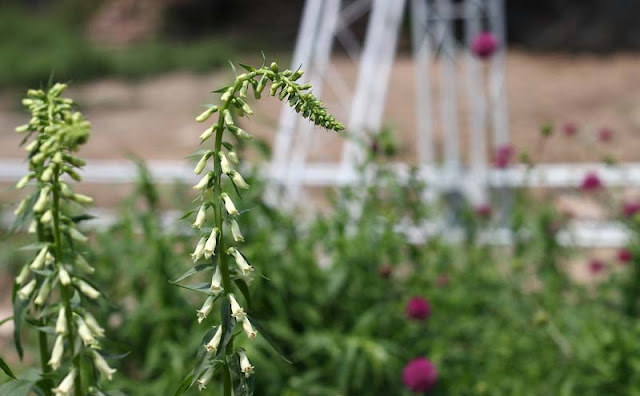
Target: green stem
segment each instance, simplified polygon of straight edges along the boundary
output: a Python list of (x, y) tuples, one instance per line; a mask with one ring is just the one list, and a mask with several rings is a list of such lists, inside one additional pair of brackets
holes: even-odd
[[(68, 332), (67, 336), (70, 354), (72, 357), (73, 365), (76, 371), (76, 376), (74, 390), (74, 396), (82, 396), (82, 389), (80, 365), (80, 357), (75, 355), (75, 339), (72, 306), (70, 302), (72, 293), (71, 286), (60, 285), (62, 302), (65, 310)], [(54, 255), (56, 265), (59, 269), (62, 265), (62, 240), (60, 226), (60, 196), (59, 173), (59, 166), (54, 173), (54, 177), (52, 185), (53, 197), (53, 226), (54, 248)]]
[(224, 365), (223, 379), (224, 387), (224, 396), (231, 396), (232, 394), (232, 386), (230, 372), (228, 365)]
[[(47, 333), (40, 330), (38, 334), (39, 342), (39, 349), (42, 373), (44, 378), (47, 378), (44, 381), (44, 390), (45, 396), (49, 396), (52, 395), (51, 388), (54, 386), (47, 374), (51, 373), (51, 369), (48, 364), (49, 352)], [(44, 231), (41, 224), (38, 222), (37, 229), (37, 236), (39, 242), (46, 243), (45, 238)]]

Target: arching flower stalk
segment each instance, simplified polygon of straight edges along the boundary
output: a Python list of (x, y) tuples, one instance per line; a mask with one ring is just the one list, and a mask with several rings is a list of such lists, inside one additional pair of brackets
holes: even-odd
[(234, 348), (234, 336), (243, 336), (251, 340), (257, 336), (259, 325), (249, 314), (250, 298), (248, 285), (255, 273), (250, 258), (243, 254), (240, 245), (245, 240), (237, 220), (242, 213), (236, 199), (240, 190), (247, 190), (249, 186), (239, 171), (239, 161), (233, 145), (225, 138), (232, 137), (238, 140), (249, 140), (253, 136), (235, 124), (235, 118), (253, 114), (246, 100), (251, 88), (255, 98), (260, 99), (267, 86), (269, 94), (287, 101), (294, 110), (317, 125), (336, 131), (344, 130), (344, 126), (328, 113), (321, 103), (310, 91), (312, 85), (298, 83), (304, 72), (288, 70), (280, 71), (276, 63), (256, 69), (242, 64), (247, 73), (236, 76), (234, 83), (215, 92), (221, 94), (220, 104), (209, 107), (195, 119), (199, 122), (205, 122), (216, 113), (218, 119), (200, 135), (201, 144), (213, 140), (212, 147), (203, 152), (194, 170), (202, 179), (193, 187), (199, 194), (198, 206), (191, 212), (196, 214), (192, 225), (198, 232), (200, 237), (191, 256), (195, 264), (194, 268), (181, 277), (178, 281), (198, 272), (207, 270), (212, 272), (211, 283), (188, 286), (207, 295), (203, 304), (196, 312), (198, 322), (205, 323), (217, 306), (220, 312), (216, 317), (221, 319), (205, 335), (199, 349), (195, 368), (182, 384), (181, 390), (185, 390), (197, 383), (200, 390), (205, 389), (216, 373), (222, 375), (224, 395), (231, 395), (232, 388), (245, 394), (252, 394), (254, 368), (243, 348)]
[[(17, 133), (26, 134), (24, 141), (27, 145), (29, 173), (16, 184), (20, 190), (31, 182), (35, 187), (34, 191), (20, 202), (15, 212), (17, 224), (29, 224), (28, 229), (38, 241), (31, 246), (34, 252), (33, 257), (21, 270), (14, 283), (14, 313), (16, 346), (21, 357), (20, 328), (26, 316), (39, 327), (40, 355), (43, 377), (38, 394), (62, 396), (70, 395), (81, 396), (89, 394), (88, 388), (99, 389), (95, 376), (86, 374), (90, 363), (101, 376), (110, 379), (115, 370), (110, 367), (98, 352), (104, 331), (85, 306), (86, 301), (100, 299), (100, 293), (86, 277), (94, 271), (82, 254), (82, 246), (88, 239), (77, 227), (76, 223), (81, 217), (74, 216), (82, 206), (93, 203), (90, 197), (72, 191), (70, 180), (80, 181), (80, 176), (77, 171), (86, 162), (73, 154), (88, 140), (90, 125), (79, 112), (73, 112), (74, 101), (60, 96), (66, 85), (57, 83), (47, 91), (29, 90), (23, 104), (33, 115), (28, 124), (16, 128)], [(51, 352), (48, 347), (50, 340), (54, 340)], [(52, 329), (50, 337), (45, 329)]]

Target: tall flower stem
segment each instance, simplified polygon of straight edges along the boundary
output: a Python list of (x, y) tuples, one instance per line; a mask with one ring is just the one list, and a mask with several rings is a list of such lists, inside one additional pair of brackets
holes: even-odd
[[(49, 351), (47, 333), (43, 331), (38, 331), (39, 350), (41, 367), (44, 379), (46, 378), (45, 382), (45, 386), (43, 390), (46, 396), (51, 396), (52, 381), (48, 378), (48, 374), (52, 371), (48, 364), (49, 355)], [(37, 237), (39, 243), (46, 243), (43, 227), (39, 223), (37, 226)]]
[[(82, 396), (82, 389), (80, 363), (80, 358), (75, 353), (75, 341), (76, 337), (74, 332), (73, 315), (73, 311), (71, 305), (71, 294), (70, 286), (61, 285), (61, 295), (62, 303), (65, 309), (65, 314), (68, 325), (68, 331), (67, 336), (70, 354), (72, 357), (72, 362), (77, 374), (75, 379), (74, 392), (74, 396)], [(59, 172), (59, 166), (56, 166), (52, 185), (53, 201), (52, 199), (53, 217), (54, 256), (56, 267), (60, 268), (62, 265), (62, 240), (60, 228), (60, 195)]]

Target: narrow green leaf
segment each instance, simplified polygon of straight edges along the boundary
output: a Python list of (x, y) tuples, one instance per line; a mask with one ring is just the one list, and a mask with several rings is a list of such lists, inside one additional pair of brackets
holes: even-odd
[(15, 380), (17, 380), (16, 376), (13, 373), (10, 368), (2, 358), (1, 356), (0, 358), (0, 369), (2, 369), (6, 375), (14, 379)]
[(230, 87), (226, 86), (224, 87), (223, 87), (213, 91), (210, 92), (212, 93), (223, 93), (229, 89), (229, 88)]
[(83, 214), (71, 217), (71, 221), (76, 224), (84, 221), (93, 220), (91, 219), (95, 219), (98, 217), (88, 214), (84, 213), (86, 214)]
[(0, 386), (0, 395), (5, 396), (27, 396), (31, 390), (33, 382), (29, 380), (24, 380), (23, 379), (19, 380), (11, 381)]
[(241, 292), (245, 299), (247, 303), (249, 310), (252, 308), (252, 302), (250, 292), (248, 286), (244, 280), (239, 278), (235, 279), (234, 280), (234, 281), (236, 285)]
[(188, 211), (177, 220), (183, 220), (189, 217), (194, 213), (197, 211), (195, 210), (190, 210)]
[(207, 263), (198, 264), (187, 271), (177, 279), (173, 281), (171, 282), (173, 283), (177, 283), (199, 272), (204, 271), (204, 270), (213, 268), (212, 264), (207, 262)]
[(187, 285), (183, 285), (173, 282), (168, 282), (179, 287), (198, 292), (207, 294), (211, 294), (209, 289), (211, 285), (210, 283), (199, 283)]
[(21, 360), (23, 359), (23, 349), (21, 343), (20, 333), (22, 328), (23, 316), (26, 309), (28, 307), (29, 301), (18, 298), (14, 302), (13, 306), (14, 328), (13, 336), (16, 350)]
[(280, 356), (284, 360), (291, 365), (293, 363), (289, 359), (285, 357), (281, 350), (273, 339), (263, 326), (257, 320), (252, 317), (248, 316), (251, 322), (258, 331), (258, 332), (269, 344)]
[(193, 373), (188, 374), (181, 383), (179, 387), (174, 394), (174, 396), (179, 396), (183, 394), (184, 394), (184, 392), (190, 388), (190, 385), (193, 377)]
[(246, 65), (242, 63), (238, 63), (240, 66), (249, 72), (254, 72), (256, 69), (254, 67), (247, 65)]

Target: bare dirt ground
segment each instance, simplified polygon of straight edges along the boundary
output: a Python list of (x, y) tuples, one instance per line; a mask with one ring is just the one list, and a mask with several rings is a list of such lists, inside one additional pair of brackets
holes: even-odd
[[(545, 121), (560, 125), (571, 120), (580, 127), (580, 144), (561, 138), (546, 146), (542, 160), (556, 162), (599, 160), (606, 151), (622, 161), (639, 161), (640, 157), (637, 149), (640, 136), (640, 54), (625, 54), (602, 57), (596, 56), (543, 55), (512, 51), (508, 55), (507, 66), (510, 133), (516, 148), (537, 147), (539, 126)], [(208, 92), (224, 84), (229, 75), (228, 69), (206, 75), (176, 73), (134, 82), (110, 79), (74, 86), (67, 93), (78, 101), (93, 124), (93, 137), (83, 150), (82, 156), (91, 159), (124, 158), (132, 152), (146, 159), (179, 159), (195, 150), (202, 127), (192, 120), (202, 106), (215, 100)], [(398, 59), (393, 70), (384, 124), (394, 128), (404, 149), (402, 156), (410, 160), (415, 156), (413, 149), (415, 119), (414, 98), (414, 64), (409, 57)], [(19, 108), (19, 98), (15, 93), (0, 95), (0, 158), (22, 158), (23, 154), (17, 147), (20, 138), (12, 130), (28, 118)], [(280, 111), (278, 102), (272, 98), (260, 104), (248, 128), (271, 142)], [(335, 160), (339, 158), (340, 139), (320, 131), (312, 157), (317, 160)], [(346, 120), (348, 110), (326, 88), (322, 95), (330, 109)], [(597, 144), (596, 131), (605, 125), (614, 131), (613, 141), (604, 148)], [(347, 85), (353, 84), (354, 67), (345, 59), (334, 60), (337, 69), (346, 76)], [(440, 146), (440, 135), (435, 145)]]

